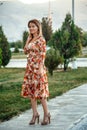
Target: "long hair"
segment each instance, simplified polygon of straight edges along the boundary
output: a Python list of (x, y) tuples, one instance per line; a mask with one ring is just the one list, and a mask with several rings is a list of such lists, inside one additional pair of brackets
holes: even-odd
[[(30, 24), (30, 23), (34, 23), (38, 28), (38, 36), (42, 36), (42, 27), (40, 21), (36, 19), (33, 19), (29, 21), (28, 24), (28, 28)], [(29, 37), (32, 38), (33, 38), (33, 36), (30, 32)]]

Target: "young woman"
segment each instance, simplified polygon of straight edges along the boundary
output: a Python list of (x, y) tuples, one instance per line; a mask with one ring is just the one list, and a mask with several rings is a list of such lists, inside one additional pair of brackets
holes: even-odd
[(42, 31), (41, 24), (37, 19), (33, 19), (28, 22), (29, 34), (29, 35), (26, 42), (24, 49), (24, 53), (28, 55), (27, 60), (27, 65), (24, 77), (24, 81), (22, 87), (22, 91), (21, 93), (23, 97), (25, 97), (30, 98), (32, 107), (33, 115), (31, 121), (28, 123), (31, 125), (35, 124), (35, 123), (37, 119), (39, 124), (39, 118), (40, 116), (37, 110), (37, 100), (38, 98), (41, 102), (43, 109), (44, 113), (43, 120), (41, 123), (41, 125), (46, 125), (50, 123), (50, 113), (48, 111), (47, 102), (47, 98), (49, 95), (48, 84), (46, 72), (46, 68), (44, 64), (45, 57), (46, 53), (46, 42), (42, 35)]

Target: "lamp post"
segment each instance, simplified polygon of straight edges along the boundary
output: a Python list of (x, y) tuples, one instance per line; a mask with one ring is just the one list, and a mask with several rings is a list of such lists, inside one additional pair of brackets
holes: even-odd
[[(72, 0), (72, 19), (75, 23), (74, 13), (75, 9), (74, 4), (75, 6), (74, 1), (75, 0)], [(73, 69), (77, 69), (77, 65), (76, 58), (74, 56), (72, 63), (72, 67)]]
[(72, 18), (74, 22), (74, 0), (72, 0)]
[(53, 26), (52, 25), (52, 18), (51, 13), (52, 15), (51, 9), (51, 5), (50, 0), (49, 0), (49, 4), (48, 15), (49, 25)]

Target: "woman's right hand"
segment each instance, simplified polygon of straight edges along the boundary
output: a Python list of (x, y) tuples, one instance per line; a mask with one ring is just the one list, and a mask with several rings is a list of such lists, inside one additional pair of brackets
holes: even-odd
[(26, 46), (24, 48), (24, 54), (27, 54), (28, 52)]

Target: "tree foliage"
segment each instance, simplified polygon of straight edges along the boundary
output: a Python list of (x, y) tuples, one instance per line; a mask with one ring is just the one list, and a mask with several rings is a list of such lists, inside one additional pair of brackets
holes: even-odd
[(81, 52), (81, 40), (80, 35), (81, 37), (81, 32), (79, 28), (75, 25), (72, 19), (70, 14), (67, 14), (65, 19), (63, 23), (61, 28), (53, 34), (52, 38), (49, 42), (48, 44), (59, 50), (60, 54), (64, 59), (64, 70), (66, 71), (67, 68), (71, 58), (73, 58), (75, 56), (79, 55)]
[(53, 25), (49, 24), (49, 21), (47, 17), (43, 17), (42, 20), (42, 31), (43, 35), (48, 43), (48, 41), (49, 41), (52, 35), (52, 26)]
[(8, 64), (11, 57), (11, 52), (9, 48), (9, 44), (5, 35), (3, 31), (2, 26), (0, 26), (0, 47), (2, 51), (2, 64), (0, 65), (5, 66)]
[(87, 32), (85, 32), (84, 31), (83, 36), (82, 46), (85, 47), (87, 46)]
[(23, 48), (25, 45), (26, 41), (29, 34), (28, 31), (24, 31), (23, 34)]
[(18, 48), (23, 48), (23, 44), (21, 40), (17, 40), (17, 41), (9, 43), (9, 44), (11, 48), (15, 48), (16, 45)]
[(63, 59), (61, 59), (60, 55), (58, 50), (56, 50), (53, 48), (52, 48), (48, 50), (46, 54), (45, 64), (48, 69), (49, 72), (52, 76), (53, 74), (53, 70), (57, 68), (60, 63), (61, 63)]
[(1, 68), (2, 60), (2, 49), (0, 47), (0, 66)]
[(17, 45), (15, 45), (14, 53), (19, 53), (19, 50)]

